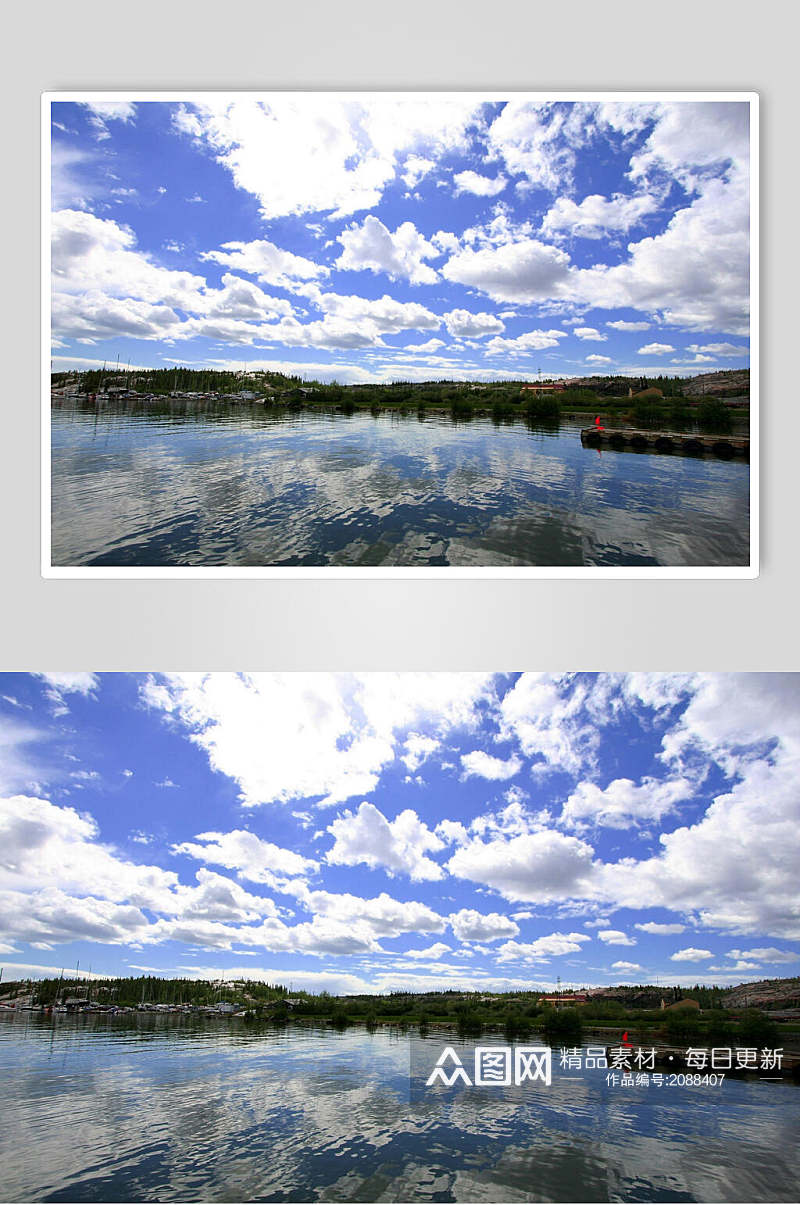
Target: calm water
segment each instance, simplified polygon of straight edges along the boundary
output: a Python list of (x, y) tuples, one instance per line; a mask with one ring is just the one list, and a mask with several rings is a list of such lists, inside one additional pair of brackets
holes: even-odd
[[(205, 1024), (169, 1019), (131, 1021), (45, 1019), (0, 1017), (1, 1121), (0, 1129), (0, 1194), (5, 1201), (449, 1201), (482, 1202), (652, 1201), (765, 1202), (798, 1200), (797, 1136), (800, 1129), (800, 1089), (795, 1084), (726, 1080), (722, 1087), (607, 1088), (603, 1071), (568, 1079), (555, 1067), (552, 1087), (466, 1089), (409, 1103), (409, 1039), (399, 1033), (302, 1029), (252, 1032), (239, 1022)], [(430, 1034), (432, 1066), (444, 1039)]]
[(345, 415), (273, 412), (251, 407), (158, 414), (124, 406), (52, 409), (52, 564), (110, 566), (656, 566), (731, 566), (748, 564), (749, 468), (743, 462), (582, 448), (576, 424), (549, 431), (531, 430), (522, 422), (496, 424), (486, 417), (457, 423), (444, 416)]

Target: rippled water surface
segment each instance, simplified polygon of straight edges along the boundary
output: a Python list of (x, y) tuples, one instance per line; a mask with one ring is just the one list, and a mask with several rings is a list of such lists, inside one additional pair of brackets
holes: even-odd
[(735, 566), (748, 564), (749, 468), (744, 462), (582, 448), (577, 423), (554, 430), (531, 429), (521, 421), (497, 424), (485, 417), (457, 423), (445, 416), (291, 413), (245, 407), (158, 413), (123, 405), (101, 408), (56, 406), (52, 422), (52, 562), (60, 566)]
[[(797, 1134), (800, 1130), (800, 1089), (794, 1084), (727, 1079), (722, 1087), (608, 1088), (602, 1071), (569, 1078), (555, 1066), (552, 1085), (442, 1091), (409, 1103), (409, 1038), (399, 1032), (300, 1028), (255, 1032), (239, 1021), (200, 1023), (175, 1019), (38, 1018), (1, 1016), (2, 1122), (0, 1126), (0, 1194), (5, 1201), (422, 1201), (507, 1202), (630, 1201), (786, 1202), (798, 1200)], [(445, 1042), (432, 1032), (429, 1037), (432, 1067)]]

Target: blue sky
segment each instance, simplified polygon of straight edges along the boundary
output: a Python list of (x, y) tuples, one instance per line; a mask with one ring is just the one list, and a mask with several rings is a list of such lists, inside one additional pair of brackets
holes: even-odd
[(496, 989), (563, 984), (736, 982), (799, 973), (800, 895), (798, 888), (800, 693), (798, 675), (629, 674), (104, 675), (5, 673), (0, 681), (1, 954), (5, 978), (80, 967), (96, 974), (160, 972), (202, 977), (257, 977), (305, 988), (344, 991), (460, 986)]
[(747, 366), (749, 359), (749, 105), (732, 101), (543, 102), (520, 95), (493, 101), (479, 96), (339, 97), (289, 93), (252, 97), (220, 94), (204, 103), (102, 100), (52, 103), (53, 369), (112, 365), (270, 368), (340, 382), (457, 378), (483, 380), (606, 373), (686, 374)]

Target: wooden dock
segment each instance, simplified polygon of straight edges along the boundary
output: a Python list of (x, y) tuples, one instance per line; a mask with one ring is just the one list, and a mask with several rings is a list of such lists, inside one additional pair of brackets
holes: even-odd
[(750, 437), (716, 434), (679, 433), (666, 431), (631, 428), (611, 428), (599, 429), (595, 426), (580, 430), (581, 442), (586, 446), (598, 448), (607, 447), (614, 449), (653, 450), (666, 453), (673, 452), (696, 454), (708, 453), (725, 458), (739, 456), (749, 459)]

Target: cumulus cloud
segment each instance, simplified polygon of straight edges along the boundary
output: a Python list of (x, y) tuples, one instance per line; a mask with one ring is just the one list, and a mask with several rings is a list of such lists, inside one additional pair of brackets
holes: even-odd
[(488, 355), (523, 355), (531, 352), (558, 346), (558, 340), (567, 337), (565, 332), (555, 329), (548, 330), (533, 330), (525, 333), (515, 338), (504, 338), (497, 336), (489, 340), (486, 349)]
[(470, 728), (477, 720), (477, 705), (494, 690), (490, 674), (388, 674), (338, 675), (298, 674), (178, 674), (151, 676), (142, 689), (145, 701), (186, 732), (207, 754), (212, 767), (238, 783), (245, 806), (318, 797), (325, 807), (371, 792), (411, 731), (434, 736), (459, 726)]
[(452, 336), (460, 338), (479, 338), (490, 335), (495, 335), (504, 330), (505, 326), (503, 321), (489, 313), (475, 313), (462, 309), (456, 309), (442, 315), (442, 319), (448, 331)]
[(520, 676), (513, 688), (504, 695), (499, 709), (501, 734), (517, 741), (523, 754), (534, 759), (544, 768), (566, 770), (578, 776), (583, 768), (593, 766), (599, 738), (597, 730), (585, 710), (588, 687), (567, 676), (528, 673)]
[(522, 767), (522, 762), (518, 757), (512, 756), (507, 759), (498, 758), (479, 750), (462, 754), (461, 761), (464, 777), (478, 777), (494, 781), (508, 780), (518, 774)]
[(369, 214), (360, 225), (354, 223), (337, 236), (343, 250), (335, 265), (338, 269), (357, 270), (369, 270), (375, 273), (384, 273), (394, 280), (406, 279), (413, 284), (434, 284), (438, 278), (437, 272), (422, 261), (442, 255), (440, 249), (424, 238), (410, 220), (403, 223), (392, 233), (376, 216)]
[(539, 938), (529, 943), (521, 943), (513, 940), (505, 942), (498, 950), (498, 963), (513, 962), (534, 963), (547, 962), (551, 957), (580, 952), (581, 944), (591, 939), (585, 934), (573, 932), (564, 934), (556, 932)]
[(585, 107), (578, 105), (572, 107), (521, 100), (510, 100), (490, 126), (487, 139), (490, 152), (503, 161), (509, 174), (524, 177), (526, 184), (547, 189), (554, 192), (570, 185), (575, 164), (575, 147), (584, 140)]
[(632, 946), (636, 945), (636, 941), (620, 930), (608, 929), (604, 930), (599, 930), (597, 934), (598, 939), (606, 944), (626, 946)]
[(737, 959), (753, 960), (759, 963), (778, 964), (800, 962), (800, 951), (782, 950), (772, 947), (760, 947), (748, 950), (731, 949), (726, 956)]
[(333, 821), (327, 830), (334, 836), (334, 845), (327, 855), (327, 862), (334, 864), (352, 865), (363, 864), (386, 869), (390, 874), (406, 874), (413, 880), (434, 880), (444, 877), (443, 869), (426, 855), (444, 848), (444, 842), (423, 823), (412, 809), (406, 809), (390, 822), (373, 804), (364, 801), (355, 813), (347, 812)]
[(456, 195), (464, 192), (480, 196), (488, 197), (495, 196), (504, 190), (508, 182), (506, 178), (502, 175), (492, 178), (482, 175), (471, 170), (466, 170), (455, 174), (454, 179)]
[(487, 841), (474, 839), (454, 852), (446, 867), (453, 876), (494, 888), (510, 900), (546, 903), (583, 895), (587, 889), (592, 867), (593, 851), (591, 846), (575, 837), (567, 836), (551, 830), (543, 830), (506, 839), (498, 838)]
[(451, 98), (397, 101), (389, 98), (370, 101), (370, 105), (327, 97), (323, 108), (314, 98), (274, 94), (267, 100), (240, 99), (226, 103), (180, 106), (175, 118), (176, 128), (215, 156), (228, 169), (236, 186), (256, 196), (264, 219), (311, 212), (330, 212), (336, 218), (374, 207), (399, 170), (412, 173), (414, 184), (422, 177), (425, 160), (436, 161), (441, 155), (464, 146), (467, 128), (478, 118), (479, 105)]
[(205, 832), (197, 835), (194, 841), (185, 841), (172, 846), (172, 853), (186, 855), (203, 862), (236, 870), (243, 879), (274, 885), (277, 879), (311, 875), (318, 869), (318, 863), (293, 851), (281, 848), (245, 830), (234, 830), (227, 832)]
[(465, 247), (449, 258), (440, 271), (447, 280), (480, 290), (499, 302), (532, 302), (568, 296), (569, 258), (561, 249), (532, 238), (528, 238), (494, 247), (490, 246), (476, 249)]
[(255, 240), (248, 242), (232, 241), (222, 244), (220, 248), (200, 253), (201, 259), (221, 264), (256, 277), (262, 282), (275, 286), (291, 288), (295, 281), (315, 280), (328, 275), (330, 269), (309, 259), (284, 250), (267, 240)]
[(625, 828), (640, 822), (658, 820), (666, 814), (674, 812), (677, 804), (691, 798), (695, 792), (693, 784), (684, 778), (660, 781), (648, 776), (638, 786), (631, 779), (615, 779), (602, 789), (592, 782), (580, 782), (569, 797), (562, 808), (561, 822), (569, 826), (579, 826), (588, 822), (614, 828)]
[(710, 950), (688, 947), (678, 951), (669, 956), (671, 961), (679, 961), (700, 962), (712, 957), (712, 953)]
[(495, 913), (482, 914), (475, 910), (465, 908), (450, 915), (449, 920), (455, 935), (461, 941), (487, 942), (516, 936), (519, 932), (519, 927), (516, 922), (503, 914)]
[(676, 350), (672, 345), (656, 342), (652, 342), (637, 349), (637, 354), (642, 355), (662, 355)]
[(617, 194), (609, 199), (595, 193), (577, 203), (568, 197), (559, 197), (544, 217), (540, 232), (547, 237), (569, 236), (577, 238), (599, 239), (609, 232), (627, 232), (633, 227), (641, 223), (642, 219), (658, 209), (659, 203), (655, 197), (645, 194), (626, 196)]

